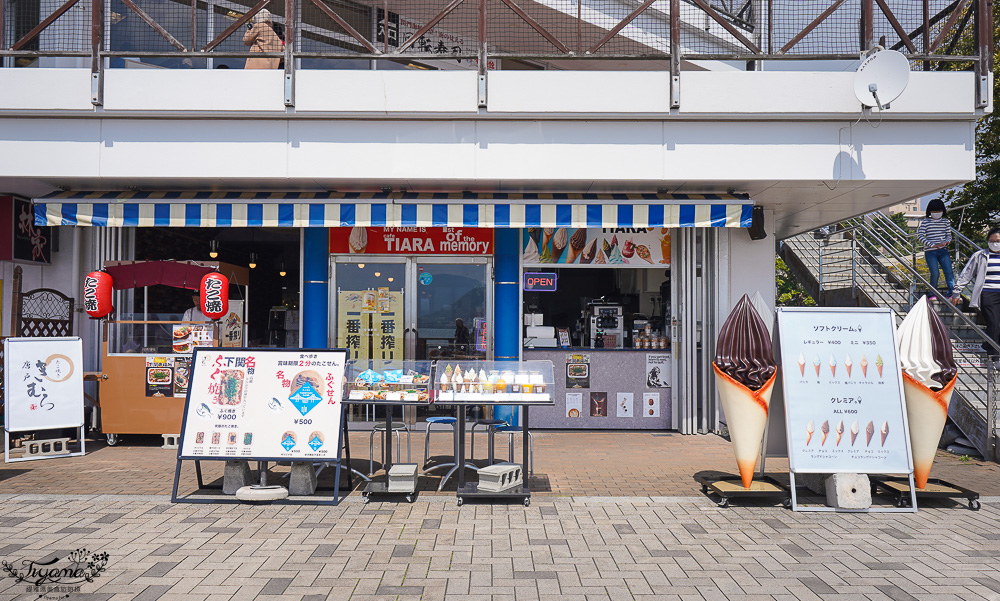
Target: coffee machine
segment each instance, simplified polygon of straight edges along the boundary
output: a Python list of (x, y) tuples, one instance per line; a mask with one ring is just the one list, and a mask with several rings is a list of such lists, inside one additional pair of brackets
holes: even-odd
[(624, 348), (624, 337), (625, 331), (624, 327), (623, 306), (614, 304), (592, 304), (590, 307), (589, 326), (590, 344), (591, 348)]

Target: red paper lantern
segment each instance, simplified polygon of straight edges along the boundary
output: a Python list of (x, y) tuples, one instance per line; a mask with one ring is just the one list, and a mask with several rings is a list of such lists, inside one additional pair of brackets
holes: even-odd
[(228, 297), (229, 293), (229, 280), (220, 273), (208, 273), (202, 278), (200, 286), (200, 307), (203, 314), (211, 320), (217, 320), (223, 317), (228, 313), (229, 305)]
[(98, 319), (105, 317), (112, 312), (112, 289), (113, 279), (108, 273), (101, 271), (96, 271), (88, 274), (84, 280), (84, 299), (85, 311), (91, 318)]

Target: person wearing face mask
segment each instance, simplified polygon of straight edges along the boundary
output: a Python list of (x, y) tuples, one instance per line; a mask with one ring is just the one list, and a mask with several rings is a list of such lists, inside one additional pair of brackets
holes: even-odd
[[(952, 301), (957, 305), (961, 300), (960, 294), (967, 284), (973, 283), (969, 306), (979, 309), (986, 322), (986, 332), (989, 338), (1000, 345), (1000, 227), (993, 227), (987, 235), (987, 248), (974, 253), (959, 276)], [(996, 351), (991, 348), (985, 348), (992, 359), (996, 360)]]
[(951, 223), (946, 217), (946, 209), (942, 200), (933, 198), (927, 205), (925, 219), (921, 221), (916, 233), (916, 238), (924, 244), (925, 260), (930, 272), (930, 281), (933, 288), (928, 300), (936, 300), (935, 292), (938, 286), (940, 272), (944, 273), (949, 298), (953, 295), (955, 284), (950, 255), (947, 247), (952, 242)]

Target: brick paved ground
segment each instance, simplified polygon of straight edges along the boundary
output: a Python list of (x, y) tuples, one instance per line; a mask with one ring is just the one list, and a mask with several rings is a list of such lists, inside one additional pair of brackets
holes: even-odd
[[(702, 497), (537, 498), (531, 506), (467, 504), (459, 509), (451, 498), (426, 496), (413, 504), (361, 503), (354, 498), (335, 508), (168, 504), (162, 497), (108, 496), (0, 495), (0, 559), (43, 561), (81, 547), (110, 554), (106, 573), (66, 598), (70, 601), (232, 601), (255, 598), (278, 601), (451, 599), (505, 601), (557, 599), (561, 601), (712, 599), (827, 600), (965, 600), (1000, 599), (1000, 503), (989, 502), (978, 512), (952, 508), (926, 508), (915, 514), (802, 514), (768, 506), (720, 509)], [(26, 601), (40, 597), (9, 577), (0, 578), (0, 599)]]
[[(687, 496), (700, 494), (700, 486), (692, 479), (697, 473), (733, 472), (736, 467), (729, 442), (715, 435), (691, 436), (666, 433), (632, 432), (562, 432), (540, 431), (535, 433), (535, 475), (532, 486), (539, 495), (632, 496)], [(0, 465), (0, 493), (147, 494), (169, 494), (177, 452), (160, 449), (162, 438), (126, 436), (118, 446), (111, 447), (95, 442), (88, 444), (88, 456)], [(974, 489), (986, 496), (1000, 496), (1000, 466), (992, 463), (962, 462), (956, 456), (940, 452), (931, 475)], [(357, 432), (351, 435), (354, 468), (368, 473), (368, 434)], [(451, 450), (451, 437), (445, 434), (433, 434), (430, 455), (440, 458)], [(786, 481), (787, 459), (767, 460), (767, 471)], [(421, 494), (438, 494), (439, 473), (421, 479)], [(191, 491), (196, 487), (193, 468), (185, 467), (180, 491)], [(412, 443), (413, 461), (422, 461), (423, 434), (415, 434)], [(221, 476), (221, 463), (205, 462), (206, 479), (211, 481)], [(497, 437), (497, 456), (506, 457), (506, 437)], [(485, 457), (485, 435), (477, 437), (477, 458)], [(332, 486), (332, 474), (325, 471), (320, 484)], [(442, 494), (454, 496), (454, 477)]]

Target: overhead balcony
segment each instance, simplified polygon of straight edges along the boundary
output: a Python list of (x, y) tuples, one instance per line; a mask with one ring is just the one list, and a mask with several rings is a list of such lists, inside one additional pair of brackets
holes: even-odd
[[(175, 111), (295, 113), (438, 114), (568, 113), (721, 115), (772, 112), (776, 114), (830, 116), (857, 104), (834, 83), (837, 75), (791, 81), (786, 74), (762, 73), (726, 80), (727, 91), (709, 73), (787, 69), (788, 61), (814, 61), (798, 70), (850, 72), (849, 63), (877, 45), (905, 52), (914, 71), (952, 71), (935, 79), (914, 77), (917, 88), (962, 87), (960, 112), (989, 110), (993, 39), (992, 3), (987, 0), (926, 0), (922, 2), (873, 0), (410, 0), (65, 0), (3, 0), (0, 15), (0, 60), (7, 69), (0, 70), (0, 111), (86, 110), (148, 112)], [(244, 42), (247, 26), (265, 12), (272, 14), (270, 29), (283, 40), (271, 52), (251, 53)], [(250, 57), (273, 59), (275, 69), (244, 70)], [(804, 99), (797, 108), (773, 99), (794, 93)], [(590, 81), (553, 71), (597, 71)], [(60, 67), (59, 75), (28, 72), (28, 67)], [(590, 100), (594, 86), (602, 90), (600, 103)], [(64, 91), (49, 94), (53, 81)], [(609, 94), (620, 109), (607, 106)]]

